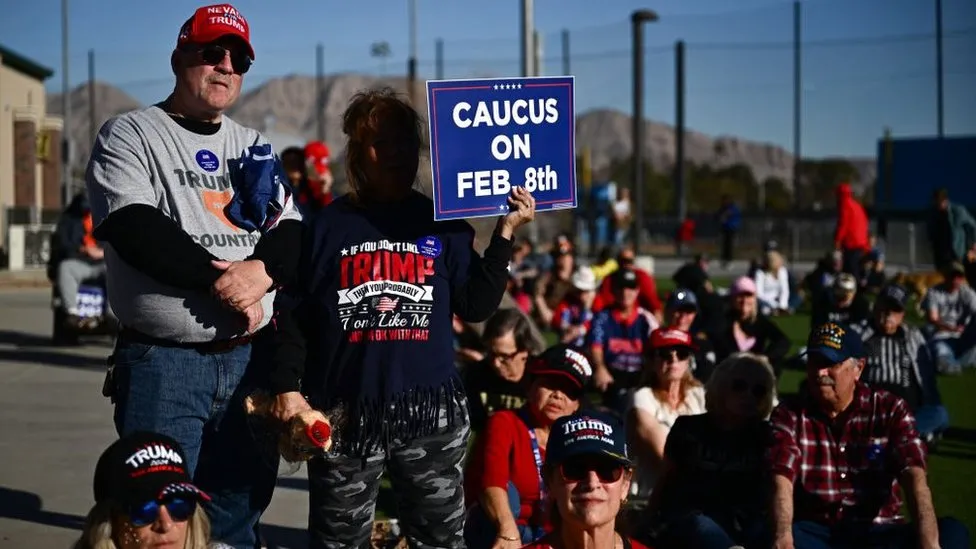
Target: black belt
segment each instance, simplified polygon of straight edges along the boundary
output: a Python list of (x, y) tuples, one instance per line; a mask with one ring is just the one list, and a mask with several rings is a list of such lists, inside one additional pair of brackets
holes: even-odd
[(118, 337), (120, 341), (126, 341), (163, 347), (189, 349), (198, 351), (203, 354), (215, 354), (227, 352), (240, 346), (248, 344), (254, 339), (253, 334), (229, 339), (225, 339), (202, 342), (181, 342), (150, 336), (128, 327), (121, 327)]

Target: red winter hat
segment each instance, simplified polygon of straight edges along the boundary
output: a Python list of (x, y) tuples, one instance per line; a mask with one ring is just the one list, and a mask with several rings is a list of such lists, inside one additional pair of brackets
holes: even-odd
[(305, 145), (304, 152), (306, 161), (313, 166), (320, 176), (329, 171), (330, 151), (327, 145), (320, 141), (312, 141)]
[(225, 36), (234, 36), (240, 38), (246, 44), (249, 56), (252, 60), (256, 57), (250, 42), (249, 24), (236, 8), (229, 4), (219, 4), (202, 7), (196, 10), (193, 16), (185, 22), (180, 32), (177, 43), (178, 47), (185, 44), (207, 44), (215, 41)]

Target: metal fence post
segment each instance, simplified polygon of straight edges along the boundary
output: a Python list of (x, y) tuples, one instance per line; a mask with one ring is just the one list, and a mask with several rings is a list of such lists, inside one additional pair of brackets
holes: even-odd
[(799, 251), (800, 243), (800, 232), (797, 225), (797, 221), (791, 221), (790, 224), (791, 229), (792, 251), (792, 256), (791, 263), (796, 263), (800, 261), (800, 255)]
[(909, 256), (909, 272), (914, 272), (916, 269), (916, 231), (915, 222), (908, 224), (908, 234)]

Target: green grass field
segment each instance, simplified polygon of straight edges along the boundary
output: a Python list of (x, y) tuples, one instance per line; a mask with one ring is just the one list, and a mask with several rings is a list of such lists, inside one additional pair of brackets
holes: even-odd
[[(940, 377), (938, 383), (944, 402), (950, 414), (951, 427), (929, 460), (929, 481), (933, 493), (936, 511), (940, 516), (951, 515), (963, 521), (971, 532), (976, 535), (976, 372), (969, 370), (963, 376), (949, 377)], [(773, 319), (794, 343), (794, 351), (805, 343), (809, 325), (809, 315), (802, 312), (791, 317), (778, 317)], [(384, 478), (377, 505), (377, 518), (396, 517), (394, 496), (387, 480)], [(803, 376), (803, 372), (787, 370), (783, 372), (778, 386), (781, 393), (795, 392)], [(663, 293), (672, 290), (671, 280), (658, 280), (658, 290)], [(718, 285), (728, 285), (728, 280), (715, 280)]]

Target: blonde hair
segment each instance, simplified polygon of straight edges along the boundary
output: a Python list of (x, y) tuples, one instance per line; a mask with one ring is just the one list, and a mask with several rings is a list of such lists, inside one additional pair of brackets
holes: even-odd
[(706, 411), (714, 413), (725, 413), (726, 408), (725, 403), (730, 393), (733, 380), (738, 376), (743, 376), (752, 381), (757, 379), (763, 383), (767, 390), (757, 406), (758, 416), (767, 419), (772, 411), (776, 388), (776, 380), (774, 371), (768, 359), (764, 356), (746, 352), (731, 354), (715, 367), (706, 385)]
[[(113, 518), (119, 515), (112, 504), (103, 502), (95, 505), (87, 515), (81, 536), (72, 547), (72, 549), (119, 549), (113, 538)], [(183, 549), (208, 549), (211, 528), (209, 520), (202, 506), (198, 505), (188, 524), (186, 542)]]
[(777, 250), (768, 250), (765, 255), (765, 271), (772, 273), (776, 273), (785, 263), (783, 256)]
[[(660, 381), (658, 368), (653, 365), (658, 358), (652, 354), (655, 349), (646, 343), (645, 359), (643, 369), (643, 373), (641, 377), (640, 386), (650, 388), (655, 398), (662, 402), (667, 402), (667, 389), (663, 389), (658, 387)], [(696, 379), (692, 372), (692, 364), (694, 360), (692, 353), (692, 349), (688, 348), (689, 355), (688, 360), (688, 367), (680, 382), (679, 392), (681, 403), (685, 401), (687, 393), (691, 388), (702, 386), (701, 382)]]

